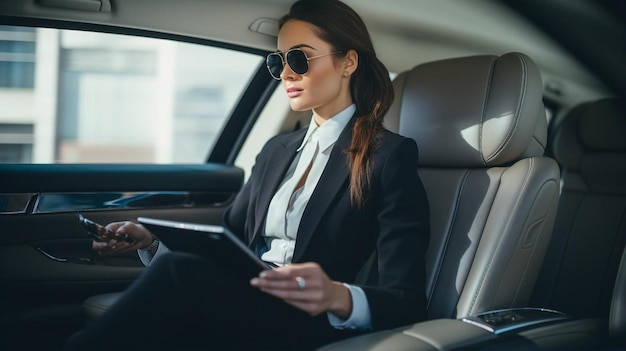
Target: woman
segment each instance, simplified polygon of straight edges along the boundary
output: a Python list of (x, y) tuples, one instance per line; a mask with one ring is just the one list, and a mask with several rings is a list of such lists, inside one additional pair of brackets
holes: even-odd
[[(120, 234), (128, 234), (136, 239), (135, 245), (94, 243), (94, 249), (105, 255), (141, 248), (140, 255), (145, 263), (154, 260), (148, 269), (110, 310), (69, 341), (68, 348), (98, 347), (159, 348), (210, 347), (241, 349), (307, 349), (356, 334), (415, 322), (425, 317), (424, 253), (428, 242), (429, 214), (426, 196), (416, 171), (417, 149), (415, 142), (385, 130), (381, 122), (393, 99), (393, 92), (387, 69), (377, 58), (365, 25), (354, 11), (338, 0), (310, 1), (303, 0), (295, 3), (280, 22), (277, 52), (268, 55), (267, 64), (271, 75), (281, 80), (293, 110), (313, 110), (309, 128), (275, 137), (266, 144), (258, 156), (251, 177), (224, 215), (224, 223), (265, 260), (279, 266), (248, 281), (229, 269), (227, 264), (181, 253), (169, 253), (144, 227), (130, 222), (112, 223), (108, 227)], [(377, 255), (378, 276), (372, 284), (357, 284), (354, 277), (373, 252)]]

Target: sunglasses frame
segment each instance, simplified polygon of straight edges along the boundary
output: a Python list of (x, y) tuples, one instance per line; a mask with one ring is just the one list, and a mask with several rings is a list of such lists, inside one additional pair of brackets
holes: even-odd
[[(293, 48), (283, 53), (279, 52), (274, 52), (267, 55), (266, 60), (266, 65), (269, 72), (272, 77), (276, 80), (282, 80), (281, 76), (275, 77), (270, 67), (269, 60), (271, 56), (279, 56), (282, 62), (281, 73), (284, 69), (285, 65), (295, 74), (302, 75), (306, 75), (309, 70), (309, 62), (312, 60), (323, 57), (338, 54), (343, 51), (337, 51), (326, 54), (319, 55), (311, 57), (307, 56), (306, 52), (300, 48)], [(307, 70), (303, 73), (299, 73), (295, 71), (289, 63), (287, 59), (288, 54), (293, 51), (297, 51), (301, 52), (304, 56), (306, 60)]]

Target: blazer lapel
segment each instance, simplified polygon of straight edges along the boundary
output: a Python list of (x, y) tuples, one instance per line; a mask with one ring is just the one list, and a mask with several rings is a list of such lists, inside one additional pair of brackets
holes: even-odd
[(260, 183), (264, 184), (262, 191), (259, 193), (257, 205), (255, 208), (256, 213), (254, 217), (261, 220), (255, 221), (254, 233), (249, 243), (252, 244), (259, 235), (263, 229), (270, 201), (277, 190), (289, 166), (295, 157), (297, 148), (301, 144), (307, 129), (303, 129), (300, 133), (296, 133), (284, 143), (275, 149), (268, 164), (271, 165)]
[(354, 122), (354, 117), (346, 127), (340, 136), (333, 148), (327, 164), (313, 193), (305, 209), (299, 226), (294, 254), (293, 257), (293, 262), (299, 262), (311, 238), (314, 234), (326, 210), (334, 199), (338, 195), (341, 187), (348, 183), (349, 169), (347, 155), (343, 152), (351, 145), (352, 135), (352, 129)]

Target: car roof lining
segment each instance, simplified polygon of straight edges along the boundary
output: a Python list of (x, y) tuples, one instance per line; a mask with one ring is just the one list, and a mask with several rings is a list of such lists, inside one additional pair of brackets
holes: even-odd
[[(374, 40), (378, 55), (391, 72), (398, 73), (409, 69), (416, 65), (438, 59), (479, 54), (489, 54), (500, 55), (507, 52), (517, 51), (530, 55), (540, 68), (545, 82), (553, 87), (569, 86), (568, 92), (557, 91), (553, 98), (571, 104), (580, 101), (583, 96), (592, 98), (610, 94), (609, 90), (575, 59), (556, 41), (536, 28), (525, 18), (508, 7), (507, 0), (475, 0), (468, 2), (441, 0), (395, 1), (391, 4), (374, 0), (344, 0), (363, 17)], [(105, 25), (123, 30), (141, 30), (172, 36), (177, 39), (192, 38), (221, 46), (234, 45), (239, 48), (249, 48), (267, 52), (275, 49), (275, 38), (269, 30), (253, 30), (260, 19), (276, 19), (286, 12), (293, 0), (213, 0), (209, 1), (187, 0), (168, 1), (146, 0), (111, 0), (112, 8), (110, 13), (52, 8), (39, 6), (36, 0), (0, 1), (0, 15), (23, 19), (47, 18), (75, 22), (85, 26), (94, 25)], [(395, 26), (388, 26), (392, 18)], [(414, 11), (417, 5), (420, 9), (419, 13)], [(445, 22), (441, 22), (441, 18), (450, 18)]]

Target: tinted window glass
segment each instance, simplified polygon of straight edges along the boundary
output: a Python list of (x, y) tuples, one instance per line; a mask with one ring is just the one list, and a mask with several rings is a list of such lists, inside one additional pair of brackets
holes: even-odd
[(263, 61), (259, 55), (208, 46), (135, 36), (53, 29), (0, 26), (0, 107), (0, 162), (43, 163), (97, 163), (101, 162), (130, 163), (203, 163), (225, 122), (251, 78)]

